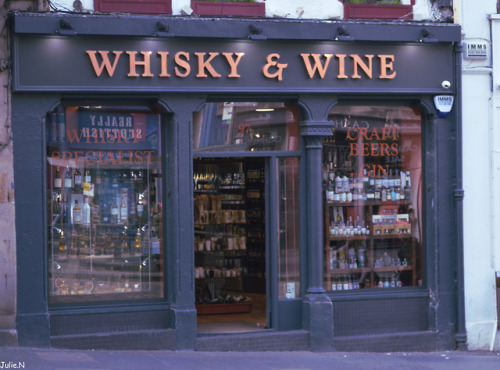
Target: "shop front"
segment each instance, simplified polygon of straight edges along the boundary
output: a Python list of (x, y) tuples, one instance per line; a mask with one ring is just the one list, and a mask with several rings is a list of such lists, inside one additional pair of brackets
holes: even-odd
[(18, 329), (20, 345), (77, 348), (195, 349), (200, 350), (430, 350), (455, 348), (461, 332), (460, 254), (461, 242), (460, 141), (459, 54), (460, 28), (454, 25), (382, 24), (264, 20), (201, 19), (136, 16), (72, 15), (16, 13), (12, 16), (13, 83), (12, 116), (14, 131), (18, 289)]

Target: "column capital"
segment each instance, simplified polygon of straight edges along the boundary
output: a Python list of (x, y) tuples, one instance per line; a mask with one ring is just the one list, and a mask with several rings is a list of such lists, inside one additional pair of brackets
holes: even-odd
[(310, 136), (332, 136), (332, 129), (333, 123), (327, 120), (306, 120), (300, 122), (299, 127), (300, 135), (305, 137)]

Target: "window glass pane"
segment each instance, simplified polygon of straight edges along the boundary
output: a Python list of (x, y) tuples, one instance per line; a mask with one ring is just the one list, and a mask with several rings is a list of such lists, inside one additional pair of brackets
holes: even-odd
[(293, 106), (286, 103), (227, 102), (223, 103), (208, 103), (200, 113), (194, 114), (193, 147), (195, 152), (245, 151), (298, 150), (298, 128), (297, 109)]
[(338, 106), (331, 111), (329, 117), (333, 124), (332, 135), (323, 141), (323, 165), (325, 225), (325, 289), (336, 291), (354, 290), (364, 288), (396, 288), (406, 286), (417, 286), (422, 284), (422, 260), (423, 256), (422, 233), (422, 152), (421, 119), (419, 110), (413, 107), (371, 106)]
[(298, 185), (299, 159), (295, 157), (289, 158), (280, 158), (278, 166), (279, 174), (278, 183), (279, 231), (278, 229), (279, 251), (279, 299), (291, 299), (300, 297), (300, 276), (299, 231), (299, 189)]
[(143, 108), (75, 107), (61, 108), (47, 115), (47, 131), (48, 247), (49, 300), (51, 304), (81, 302), (155, 298), (163, 297), (163, 269), (161, 204), (161, 139), (159, 114)]

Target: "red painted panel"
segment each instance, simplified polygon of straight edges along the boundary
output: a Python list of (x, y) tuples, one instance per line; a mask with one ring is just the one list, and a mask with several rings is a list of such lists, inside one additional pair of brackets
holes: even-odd
[(413, 12), (412, 14), (413, 7), (410, 5), (401, 5), (379, 4), (352, 4), (344, 3), (344, 15), (345, 19), (378, 19), (383, 20), (406, 19), (413, 19)]
[(136, 13), (145, 14), (172, 14), (171, 0), (94, 0), (94, 9), (99, 12), (107, 13), (118, 12)]
[(228, 1), (224, 2), (195, 1), (191, 1), (191, 8), (193, 9), (193, 13), (198, 15), (219, 16), (232, 16), (255, 17), (265, 16), (265, 3), (259, 2), (232, 2)]

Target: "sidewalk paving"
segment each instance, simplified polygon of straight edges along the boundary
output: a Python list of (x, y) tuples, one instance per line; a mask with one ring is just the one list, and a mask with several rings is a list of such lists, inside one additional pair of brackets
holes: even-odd
[(423, 370), (428, 369), (481, 370), (500, 369), (500, 352), (470, 352), (448, 351), (425, 353), (405, 352), (391, 353), (367, 353), (351, 352), (347, 353), (279, 352), (229, 352), (161, 351), (119, 351), (38, 349), (18, 347), (14, 348), (0, 348), (0, 369), (34, 369), (38, 370), (51, 369), (142, 369), (147, 370), (166, 369), (173, 370), (208, 369), (212, 370), (227, 369), (235, 370), (244, 369), (272, 370), (283, 369), (297, 370), (314, 369), (357, 369), (370, 370), (408, 369)]

